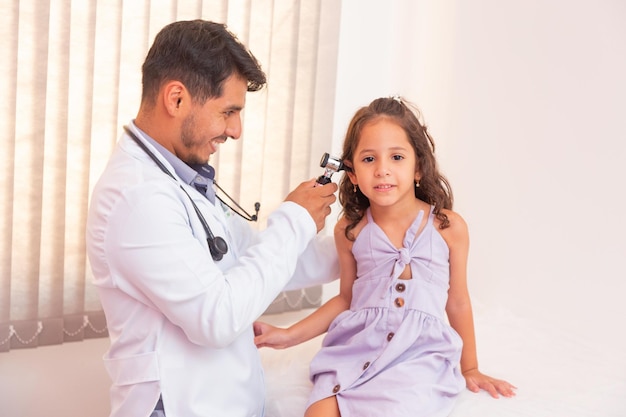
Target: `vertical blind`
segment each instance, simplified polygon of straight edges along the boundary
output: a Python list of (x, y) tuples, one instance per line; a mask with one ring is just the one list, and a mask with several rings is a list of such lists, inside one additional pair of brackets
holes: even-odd
[(106, 324), (92, 280), (85, 249), (85, 222), (90, 193), (122, 131), (121, 126), (133, 118), (138, 110), (141, 93), (141, 64), (156, 33), (169, 22), (199, 18), (223, 22), (251, 49), (268, 75), (268, 86), (260, 92), (248, 94), (244, 112), (242, 140), (227, 143), (212, 159), (220, 184), (246, 208), (252, 208), (256, 200), (262, 203), (258, 228), (264, 225), (266, 217), (298, 183), (319, 174), (318, 159), (331, 145), (336, 59), (340, 2), (329, 0), (106, 0), (0, 0), (3, 9), (0, 15), (0, 88), (4, 95), (0, 103), (0, 130), (4, 148), (0, 155), (0, 351), (106, 336)]

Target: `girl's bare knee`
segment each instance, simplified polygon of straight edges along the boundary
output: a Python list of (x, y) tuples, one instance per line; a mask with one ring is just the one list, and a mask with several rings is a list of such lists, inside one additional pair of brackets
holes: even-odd
[(318, 401), (312, 404), (306, 411), (304, 417), (341, 417), (338, 407), (337, 401), (335, 396), (331, 396)]

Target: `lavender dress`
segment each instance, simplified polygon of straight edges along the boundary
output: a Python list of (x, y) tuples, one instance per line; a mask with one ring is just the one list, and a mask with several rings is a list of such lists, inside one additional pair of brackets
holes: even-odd
[[(420, 212), (406, 233), (401, 250), (394, 247), (379, 226), (375, 224), (368, 208), (366, 224), (355, 240), (352, 251), (357, 262), (357, 279), (354, 283), (351, 307), (332, 322), (321, 349), (311, 363), (310, 372), (314, 385), (308, 405), (335, 394), (342, 417), (397, 416), (447, 416), (451, 411), (456, 397), (465, 388), (465, 381), (458, 368), (463, 340), (445, 321), (445, 308), (449, 283), (449, 251), (447, 245), (433, 224), (434, 216), (431, 211), (425, 228), (416, 235), (425, 213)], [(408, 263), (412, 268), (412, 280), (402, 280), (397, 278)]]

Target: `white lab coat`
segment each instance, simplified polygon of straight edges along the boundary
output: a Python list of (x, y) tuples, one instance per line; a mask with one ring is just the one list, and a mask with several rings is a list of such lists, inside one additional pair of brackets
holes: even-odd
[[(180, 188), (180, 184), (162, 172), (144, 151), (125, 134), (115, 149), (105, 170), (93, 192), (87, 224), (87, 248), (96, 286), (106, 315), (111, 345), (104, 358), (105, 366), (112, 380), (110, 417), (148, 417), (161, 394), (167, 417), (259, 417), (263, 415), (265, 390), (259, 355), (253, 341), (252, 324), (294, 276), (287, 288), (297, 288), (329, 281), (338, 277), (338, 263), (331, 237), (316, 236), (316, 225), (306, 210), (295, 203), (285, 202), (269, 216), (267, 229), (257, 233), (237, 216), (224, 210), (218, 202), (216, 207), (192, 187), (182, 184), (205, 217), (214, 235), (224, 237), (230, 249), (221, 261), (214, 262), (209, 253), (204, 230), (187, 196)], [(147, 142), (143, 141), (173, 174), (175, 169)]]

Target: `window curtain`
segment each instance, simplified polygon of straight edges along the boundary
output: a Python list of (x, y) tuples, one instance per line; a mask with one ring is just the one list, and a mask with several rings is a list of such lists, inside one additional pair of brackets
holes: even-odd
[[(122, 131), (122, 126), (136, 116), (141, 96), (141, 64), (156, 33), (169, 22), (199, 18), (223, 22), (251, 49), (268, 75), (268, 85), (263, 91), (249, 94), (243, 116), (243, 140), (228, 142), (211, 161), (217, 171), (218, 182), (245, 208), (251, 210), (257, 200), (261, 202), (260, 221), (252, 227), (263, 227), (267, 216), (298, 183), (322, 173), (317, 161), (331, 147), (336, 60), (340, 2), (329, 0), (132, 0), (1, 0), (0, 21), (0, 88), (4, 95), (0, 103), (0, 130), (4, 147), (0, 155), (0, 325), (0, 351), (60, 343), (107, 335), (106, 323), (93, 284), (85, 249), (85, 222), (90, 193)], [(274, 311), (305, 303), (317, 303), (315, 294), (302, 293), (279, 296)]]

